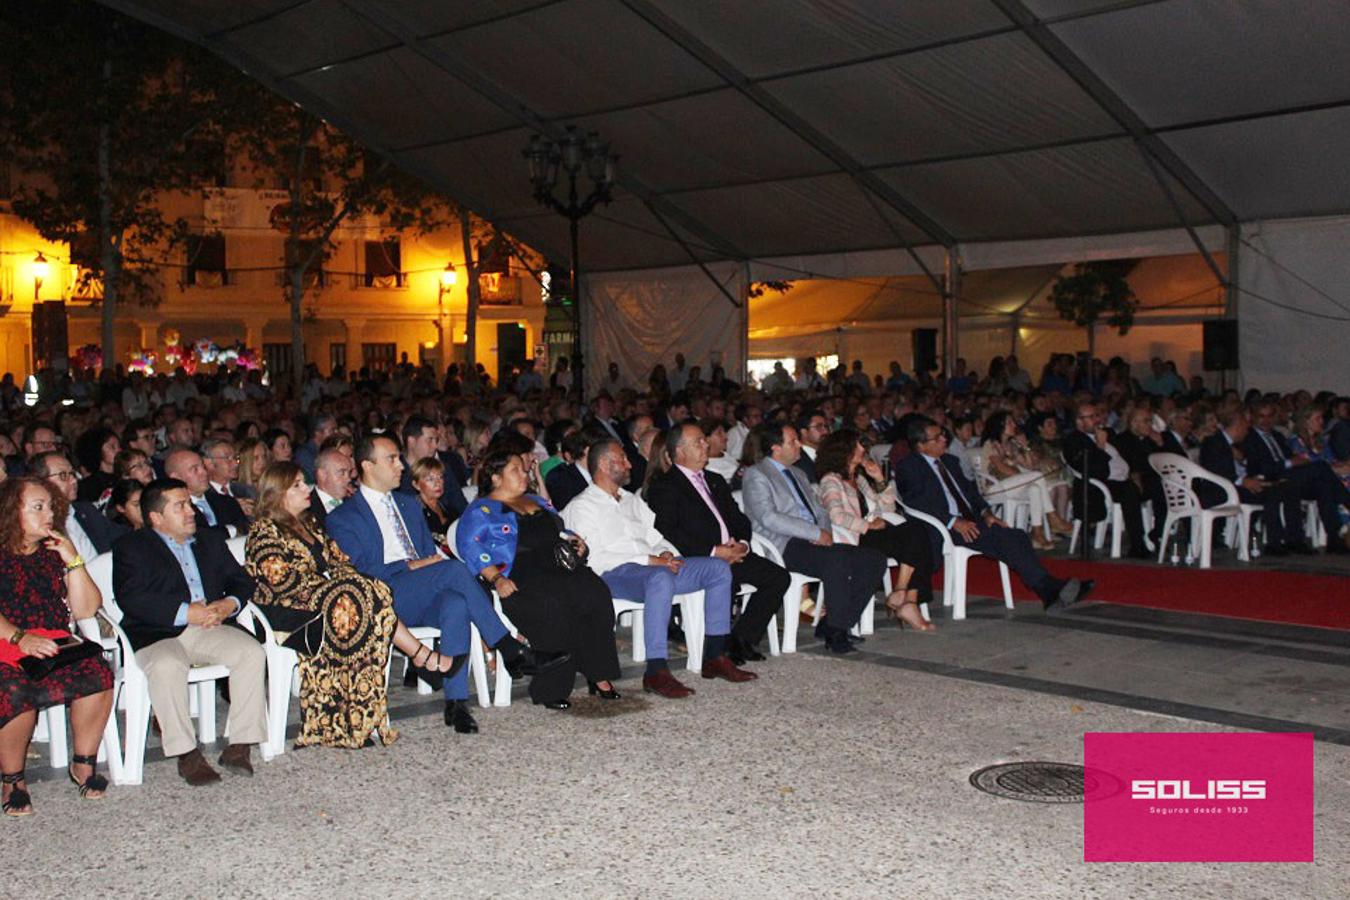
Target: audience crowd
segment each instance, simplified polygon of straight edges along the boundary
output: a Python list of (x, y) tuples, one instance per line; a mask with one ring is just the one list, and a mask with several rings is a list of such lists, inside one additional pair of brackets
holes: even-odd
[[(99, 554), (112, 553), (113, 598), (149, 688), (162, 745), (191, 785), (220, 779), (197, 745), (182, 684), (193, 664), (228, 665), (229, 742), (218, 764), (252, 775), (251, 746), (267, 740), (262, 632), (240, 625), (265, 614), (277, 639), (301, 655), (301, 744), (355, 747), (391, 742), (384, 671), (392, 646), (409, 657), (409, 674), (444, 690), (446, 724), (462, 735), (476, 732), (465, 663), (473, 631), (513, 677), (528, 677), (535, 704), (565, 711), (579, 670), (593, 696), (618, 699), (614, 599), (642, 606), (643, 690), (670, 699), (694, 694), (667, 663), (695, 620), (702, 677), (749, 683), (773, 617), (802, 608), (830, 652), (854, 652), (858, 622), (884, 585), (884, 608), (914, 631), (933, 630), (925, 612), (947, 540), (1001, 560), (1053, 611), (1085, 598), (1093, 583), (1057, 576), (1040, 554), (1119, 504), (1128, 556), (1157, 560), (1169, 495), (1150, 457), (1169, 452), (1228, 482), (1242, 501), (1259, 506), (1259, 549), (1266, 555), (1349, 552), (1350, 398), (1323, 393), (1212, 392), (1160, 358), (1137, 380), (1126, 363), (1055, 355), (1035, 379), (1012, 356), (994, 359), (982, 378), (959, 359), (948, 379), (928, 372), (868, 374), (860, 361), (822, 374), (810, 358), (747, 386), (677, 356), (631, 385), (611, 362), (596, 393), (582, 398), (563, 359), (546, 379), (529, 366), (495, 386), (481, 366), (468, 378), (453, 365), (443, 379), (405, 362), (386, 372), (321, 375), (311, 366), (299, 390), (241, 374), (44, 373), (36, 396), (22, 394), (8, 374), (0, 384), (0, 657), (0, 772), (7, 815), (33, 812), (22, 768), (39, 709), (70, 703), (77, 751), (69, 774), (86, 798), (104, 795), (93, 754), (110, 708), (111, 673), (99, 657), (66, 661), (69, 618), (88, 618), (101, 601), (83, 566)], [(1206, 507), (1229, 501), (1222, 481), (1198, 479), (1193, 487)], [(57, 664), (45, 678), (19, 664), (25, 657)], [(422, 646), (416, 628), (438, 628), (438, 648)], [(820, 584), (794, 597), (792, 572)], [(242, 565), (226, 542), (246, 539)], [(1084, 473), (1103, 487), (1084, 491)]]

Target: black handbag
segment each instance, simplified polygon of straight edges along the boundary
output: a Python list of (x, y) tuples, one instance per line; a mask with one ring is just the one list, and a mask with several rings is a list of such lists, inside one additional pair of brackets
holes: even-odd
[(586, 555), (579, 551), (577, 545), (581, 538), (573, 532), (564, 530), (560, 533), (554, 547), (554, 561), (559, 568), (565, 571), (574, 571), (586, 564)]
[(30, 680), (41, 681), (50, 675), (53, 671), (84, 659), (100, 655), (104, 649), (99, 643), (72, 637), (73, 643), (63, 644), (54, 656), (45, 658), (26, 656), (19, 659), (19, 664)]
[(323, 613), (321, 612), (287, 635), (281, 646), (293, 651), (302, 656), (310, 657), (318, 654), (323, 645), (325, 625)]

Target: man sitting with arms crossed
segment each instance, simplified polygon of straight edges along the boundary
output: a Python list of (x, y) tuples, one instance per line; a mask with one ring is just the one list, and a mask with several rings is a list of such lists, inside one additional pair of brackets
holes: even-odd
[[(331, 535), (359, 572), (384, 581), (393, 591), (396, 615), (409, 627), (439, 627), (441, 634), (441, 652), (459, 657), (469, 651), (471, 620), (486, 643), (500, 652), (501, 659), (513, 678), (530, 675), (565, 658), (532, 653), (508, 633), (483, 589), (464, 564), (439, 553), (414, 496), (395, 492), (404, 468), (395, 440), (383, 435), (369, 435), (357, 444), (355, 457), (361, 471), (358, 491), (328, 515), (326, 524)], [(462, 734), (478, 733), (478, 726), (468, 706), (468, 666), (443, 683), (446, 701), (444, 722)]]
[(229, 670), (229, 743), (218, 763), (238, 774), (252, 775), (251, 746), (267, 739), (264, 685), (265, 655), (262, 646), (250, 635), (233, 625), (233, 619), (253, 594), (255, 586), (226, 545), (223, 531), (199, 528), (187, 485), (175, 479), (158, 479), (145, 487), (140, 501), (146, 527), (123, 536), (113, 546), (113, 592), (124, 615), (122, 624), (148, 681), (150, 697), (161, 730), (164, 755), (178, 758), (178, 773), (193, 787), (220, 780), (197, 746), (186, 687), (189, 670), (194, 665), (226, 665)]
[(850, 545), (834, 545), (830, 518), (817, 500), (805, 474), (795, 465), (802, 454), (797, 428), (779, 423), (762, 423), (751, 436), (762, 459), (742, 476), (744, 506), (755, 531), (777, 546), (788, 569), (822, 580), (826, 613), (814, 632), (834, 653), (850, 653), (855, 649), (848, 633), (882, 585), (887, 558), (876, 550)]
[(758, 677), (737, 667), (726, 654), (727, 636), (730, 631), (731, 568), (726, 560), (712, 557), (677, 557), (655, 526), (655, 517), (642, 498), (623, 489), (631, 474), (631, 465), (619, 441), (604, 438), (591, 446), (587, 460), (593, 483), (569, 503), (563, 514), (565, 525), (584, 539), (590, 550), (590, 568), (599, 573), (617, 597), (643, 601), (647, 662), (643, 683), (644, 691), (673, 699), (695, 693), (670, 674), (667, 659), (667, 635), (674, 595), (704, 590), (705, 634), (703, 652), (702, 678), (744, 682)]
[(668, 471), (653, 478), (646, 499), (654, 513), (656, 527), (685, 557), (712, 556), (729, 562), (733, 578), (732, 592), (736, 595), (744, 584), (755, 588), (731, 633), (728, 654), (736, 665), (765, 659), (756, 646), (780, 607), (791, 580), (786, 569), (750, 551), (749, 543), (752, 532), (750, 521), (736, 505), (729, 487), (721, 476), (707, 469), (709, 443), (700, 426), (688, 424), (670, 430), (665, 447), (676, 464)]
[[(1041, 598), (1046, 609), (1063, 609), (1085, 598), (1094, 582), (1075, 578), (1064, 580), (1050, 576), (1035, 554), (1029, 535), (1023, 530), (1010, 528), (994, 515), (974, 484), (965, 478), (956, 457), (946, 453), (947, 437), (942, 428), (930, 419), (920, 417), (909, 424), (906, 437), (915, 451), (900, 462), (896, 475), (898, 491), (905, 504), (929, 515), (947, 525), (957, 546), (968, 546), (991, 558), (1005, 563)], [(934, 558), (941, 559), (941, 539), (935, 532), (932, 537)]]

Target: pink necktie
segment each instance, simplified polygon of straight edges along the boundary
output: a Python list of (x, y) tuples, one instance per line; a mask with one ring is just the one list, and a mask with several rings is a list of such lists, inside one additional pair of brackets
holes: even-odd
[(704, 501), (717, 519), (721, 532), (721, 543), (728, 543), (730, 539), (729, 531), (721, 514), (713, 501), (702, 470), (698, 470), (693, 473), (695, 483)]

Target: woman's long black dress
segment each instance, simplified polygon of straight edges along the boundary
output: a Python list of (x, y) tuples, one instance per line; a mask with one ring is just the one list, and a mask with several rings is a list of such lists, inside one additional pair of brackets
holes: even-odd
[[(924, 524), (916, 520), (907, 520), (900, 524), (888, 523), (884, 529), (866, 531), (860, 536), (859, 545), (879, 551), (900, 563), (912, 566), (914, 570), (907, 587), (916, 590), (918, 603), (931, 603), (933, 599), (932, 585), (934, 568), (930, 541)], [(865, 515), (869, 512), (867, 500), (861, 491), (854, 490), (859, 502), (859, 507)]]
[(509, 575), (518, 590), (501, 601), (504, 613), (535, 649), (546, 652), (569, 652), (572, 660), (535, 677), (530, 684), (530, 696), (537, 704), (568, 698), (578, 670), (590, 681), (613, 681), (621, 675), (614, 635), (614, 612), (610, 588), (587, 566), (569, 572), (556, 565), (553, 549), (562, 526), (558, 516), (541, 508), (529, 515), (517, 514), (518, 544)]

